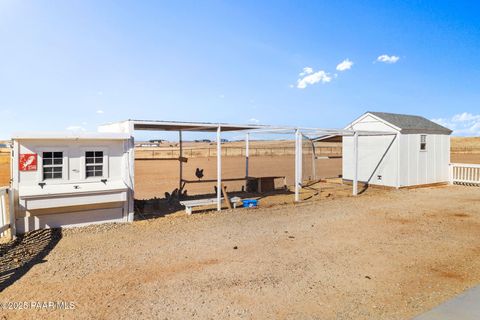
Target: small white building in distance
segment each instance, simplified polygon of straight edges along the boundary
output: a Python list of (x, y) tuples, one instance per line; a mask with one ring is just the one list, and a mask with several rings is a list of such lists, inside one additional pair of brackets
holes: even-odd
[[(375, 112), (367, 112), (345, 128), (351, 130), (382, 131), (391, 134), (364, 136), (358, 136), (358, 181), (363, 184), (398, 188), (445, 183), (449, 182), (450, 146), (450, 140), (451, 130), (420, 116)], [(344, 136), (343, 141), (343, 179), (347, 182), (353, 181), (355, 173), (355, 138), (351, 136)]]

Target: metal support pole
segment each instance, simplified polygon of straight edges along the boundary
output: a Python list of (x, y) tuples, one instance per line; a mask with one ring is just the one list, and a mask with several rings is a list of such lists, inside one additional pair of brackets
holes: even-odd
[(294, 156), (295, 162), (295, 173), (294, 186), (295, 198), (295, 202), (299, 201), (299, 197), (298, 182), (298, 130), (295, 130), (295, 158)]
[(358, 195), (358, 172), (359, 168), (358, 164), (359, 156), (359, 145), (358, 140), (359, 136), (358, 132), (355, 132), (354, 135), (354, 170), (353, 189), (353, 195), (356, 196)]
[(313, 181), (317, 181), (316, 168), (316, 157), (315, 146), (314, 141), (311, 141), (312, 151), (312, 171)]
[(400, 189), (401, 183), (401, 156), (400, 133), (397, 133), (396, 137), (397, 149), (397, 184), (396, 188), (399, 189)]
[(135, 194), (134, 190), (135, 184), (135, 143), (133, 134), (126, 143), (126, 147), (127, 153), (126, 157), (127, 167), (127, 178), (126, 176), (127, 184), (129, 189), (128, 194), (128, 213), (126, 216), (127, 222), (134, 222), (134, 208)]
[(183, 154), (183, 147), (182, 136), (182, 132), (180, 129), (179, 134), (179, 189), (179, 197), (182, 192), (183, 171), (183, 160), (182, 162)]
[(10, 173), (11, 179), (9, 194), (10, 228), (10, 236), (13, 241), (16, 237), (16, 216), (19, 211), (18, 193), (19, 183), (19, 163), (18, 165), (20, 148), (19, 145), (18, 140), (13, 140), (13, 147), (10, 151)]
[[(299, 189), (299, 199), (300, 197), (300, 192), (302, 188), (303, 178), (303, 143), (301, 131), (299, 129), (298, 134), (298, 143), (299, 147), (298, 158), (298, 166), (299, 170), (298, 177), (299, 179), (297, 184)], [(301, 201), (301, 199), (298, 200)]]
[(300, 192), (302, 180), (302, 155), (301, 134), (300, 132), (297, 128), (295, 131), (295, 202), (299, 202), (300, 200)]
[(222, 165), (221, 144), (221, 129), (220, 125), (217, 129), (217, 211), (221, 211), (221, 205), (222, 185), (222, 181), (221, 177), (222, 173)]
[(249, 172), (249, 133), (246, 134), (245, 147), (245, 175), (248, 180)]

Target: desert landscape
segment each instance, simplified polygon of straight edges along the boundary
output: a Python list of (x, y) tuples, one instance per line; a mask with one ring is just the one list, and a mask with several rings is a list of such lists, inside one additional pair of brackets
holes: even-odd
[[(208, 318), (237, 319), (406, 319), (425, 311), (480, 282), (480, 212), (478, 204), (480, 187), (448, 186), (396, 191), (368, 189), (359, 197), (351, 197), (351, 187), (327, 180), (301, 190), (302, 204), (294, 204), (291, 192), (263, 195), (258, 209), (213, 211), (204, 209), (189, 217), (180, 207), (139, 217), (131, 224), (107, 224), (75, 229), (35, 231), (18, 237), (14, 242), (0, 244), (0, 293), (5, 301), (56, 301), (72, 306), (66, 310), (8, 310), (2, 314), (3, 319), (45, 318), (134, 318), (203, 319)], [(136, 198), (143, 199), (162, 196), (178, 186), (178, 160), (141, 160), (136, 161)], [(250, 165), (251, 175), (282, 175), (293, 182), (293, 159), (288, 141), (271, 143), (254, 142)], [(190, 157), (184, 165), (184, 178), (194, 180), (195, 168), (204, 168), (206, 180), (215, 177), (215, 153), (206, 145), (196, 146), (186, 144), (184, 155)], [(225, 143), (224, 152), (232, 152), (222, 160), (224, 177), (242, 177), (246, 167), (239, 143)], [(317, 160), (317, 175), (323, 178), (339, 177), (342, 159), (338, 157), (339, 145), (325, 147), (322, 158)], [(452, 138), (452, 161), (478, 163), (480, 153), (476, 147), (457, 148), (466, 139)], [(176, 145), (163, 148), (138, 149), (136, 158), (178, 158)], [(213, 193), (213, 184), (201, 183), (186, 186), (190, 194)], [(0, 157), (2, 184), (9, 183), (9, 156)], [(230, 182), (227, 186), (230, 191), (240, 190), (243, 182)], [(307, 147), (305, 164), (307, 173), (311, 158)]]

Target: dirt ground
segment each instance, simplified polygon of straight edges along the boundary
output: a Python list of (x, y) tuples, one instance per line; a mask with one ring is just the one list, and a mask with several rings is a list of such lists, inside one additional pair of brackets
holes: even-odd
[(451, 148), (452, 150), (471, 151), (473, 150), (478, 152), (478, 151), (480, 147), (480, 137), (464, 137), (452, 136), (451, 139)]
[(469, 153), (471, 154), (465, 153), (461, 154), (457, 153), (453, 153), (452, 155), (451, 153), (451, 162), (454, 163), (459, 163), (476, 164), (480, 164), (480, 153)]
[[(179, 171), (179, 165), (178, 161), (170, 160), (165, 161), (137, 160), (135, 163), (135, 197), (138, 199), (146, 199), (156, 197), (163, 197), (164, 192), (170, 192), (178, 187)], [(294, 185), (294, 156), (260, 156), (250, 158), (249, 167), (249, 176), (286, 176), (287, 185)], [(186, 164), (184, 164), (183, 173), (184, 179), (191, 180), (199, 180), (195, 175), (196, 168), (204, 169), (204, 176), (201, 180), (216, 179), (216, 158), (212, 157), (208, 158), (190, 158)], [(223, 178), (240, 178), (245, 177), (245, 159), (241, 157), (227, 157), (222, 160), (222, 172)], [(338, 177), (342, 172), (342, 159), (320, 159), (316, 160), (317, 166), (317, 177), (327, 178)], [(186, 188), (189, 194), (213, 193), (216, 182), (211, 183), (197, 183), (187, 184)], [(244, 184), (244, 180), (237, 182), (224, 182), (229, 191), (239, 191)], [(305, 176), (312, 175), (311, 162), (305, 161), (304, 166)], [(283, 181), (280, 179), (276, 181), (276, 187), (281, 187)]]
[(132, 224), (106, 225), (63, 231), (42, 230), (19, 239), (8, 247), (0, 246), (0, 284), (4, 290), (0, 294), (1, 302), (38, 301), (66, 301), (75, 307), (70, 310), (22, 310), (1, 312), (3, 319), (45, 318), (162, 319), (406, 319), (423, 312), (480, 282), (480, 188), (452, 186), (439, 188), (392, 191), (369, 191), (358, 197), (326, 198), (297, 205), (287, 205), (255, 209), (242, 209), (189, 216), (179, 213), (156, 219), (137, 221)]

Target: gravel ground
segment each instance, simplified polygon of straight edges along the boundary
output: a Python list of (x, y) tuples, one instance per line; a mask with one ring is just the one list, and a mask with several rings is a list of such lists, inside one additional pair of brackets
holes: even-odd
[(368, 193), (356, 198), (350, 197), (260, 209), (191, 215), (180, 214), (122, 225), (106, 225), (66, 231), (43, 231), (27, 235), (9, 247), (0, 246), (0, 289), (0, 302), (61, 301), (72, 302), (74, 308), (69, 310), (14, 310), (0, 312), (2, 319), (48, 318), (129, 319), (407, 319), (428, 309), (480, 282), (480, 188), (450, 187)]

